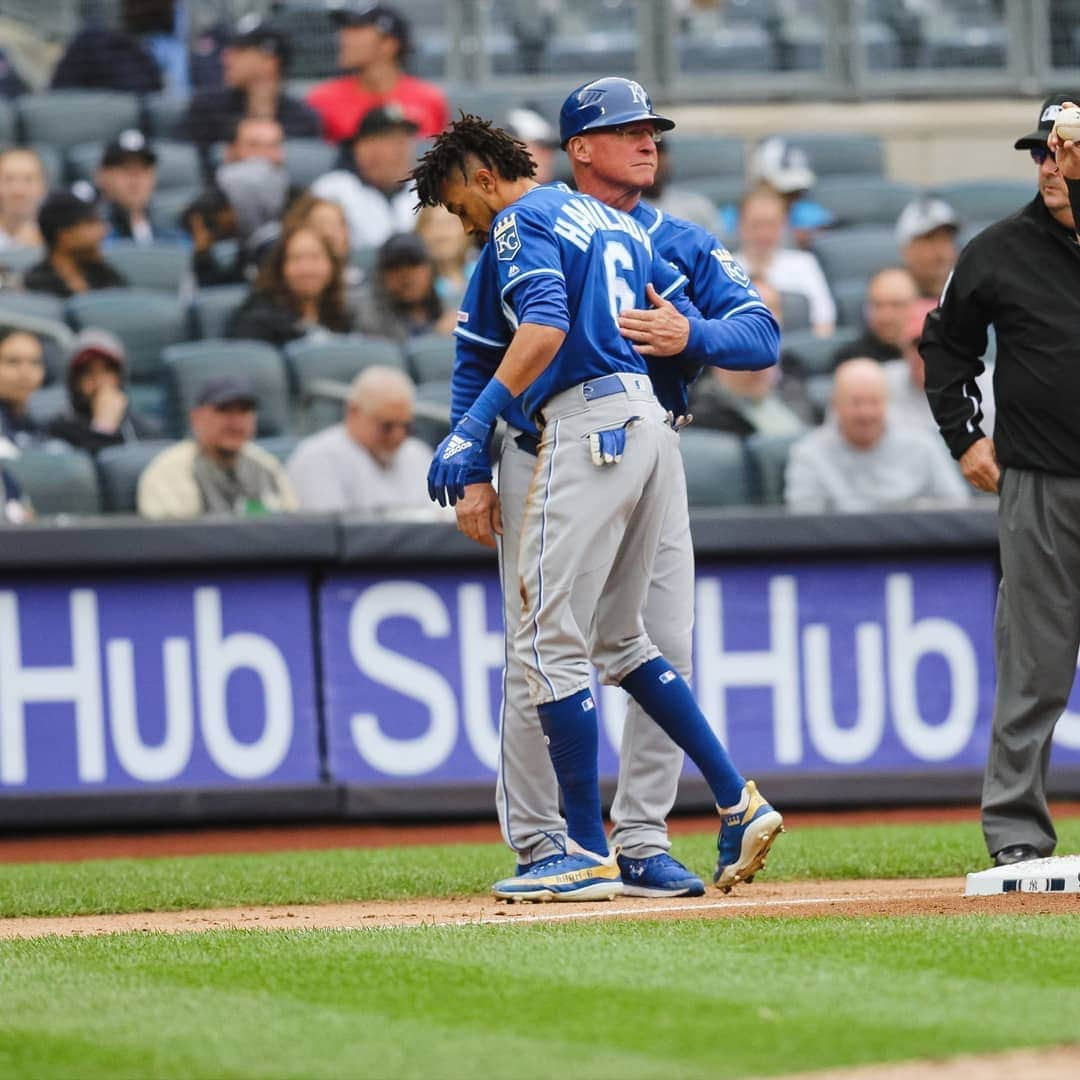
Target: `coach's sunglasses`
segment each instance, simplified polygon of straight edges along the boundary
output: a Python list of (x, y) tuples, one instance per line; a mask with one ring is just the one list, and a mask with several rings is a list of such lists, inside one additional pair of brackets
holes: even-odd
[(1056, 161), (1056, 155), (1046, 146), (1036, 146), (1029, 149), (1030, 155), (1032, 159), (1037, 165), (1041, 166), (1049, 156)]
[(414, 421), (407, 421), (382, 420), (376, 421), (383, 436), (388, 436), (399, 430), (403, 431), (407, 435), (412, 435), (414, 428)]
[(640, 123), (628, 123), (630, 124), (617, 125), (600, 129), (605, 133), (613, 134), (620, 138), (638, 138), (647, 134), (656, 145), (662, 142), (662, 133), (654, 129), (650, 131), (647, 125)]

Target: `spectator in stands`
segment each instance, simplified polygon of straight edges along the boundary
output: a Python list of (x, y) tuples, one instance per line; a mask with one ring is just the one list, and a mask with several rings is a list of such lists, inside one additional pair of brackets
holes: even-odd
[(779, 364), (759, 371), (738, 371), (709, 367), (692, 386), (689, 406), (695, 426), (729, 432), (743, 437), (755, 434), (770, 435), (796, 435), (806, 430), (807, 425), (777, 391), (781, 373)]
[(94, 203), (68, 191), (55, 191), (47, 196), (39, 211), (38, 222), (46, 247), (46, 257), (29, 270), (23, 279), (26, 290), (50, 293), (62, 297), (97, 289), (126, 286), (127, 282), (102, 256), (101, 247), (105, 234), (105, 226)]
[(230, 318), (226, 336), (261, 340), (280, 346), (304, 336), (347, 332), (352, 328), (345, 308), (342, 284), (342, 264), (320, 232), (310, 226), (301, 225), (285, 233), (262, 265), (250, 294)]
[(298, 446), (287, 463), (287, 473), (295, 489), (301, 509), (322, 512), (360, 512), (374, 517), (400, 510), (427, 510), (430, 506), (425, 487), (432, 449), (411, 435), (414, 411), (414, 386), (402, 371), (381, 365), (365, 368), (351, 384), (343, 422), (306, 438)]
[(10, 147), (0, 153), (0, 252), (9, 247), (42, 247), (44, 242), (37, 221), (38, 211), (48, 191), (44, 167), (38, 154), (29, 147)]
[(791, 243), (800, 250), (809, 250), (816, 235), (834, 222), (831, 213), (810, 197), (808, 193), (816, 182), (816, 176), (804, 151), (778, 136), (763, 140), (755, 150), (750, 171), (752, 185), (765, 186), (776, 192), (783, 199)]
[(559, 142), (555, 129), (541, 114), (530, 108), (524, 107), (516, 107), (508, 110), (503, 128), (524, 143), (536, 166), (536, 171), (533, 178), (538, 184), (546, 184), (554, 179), (555, 157)]
[(956, 240), (959, 224), (956, 213), (948, 203), (938, 198), (919, 198), (908, 204), (897, 219), (896, 239), (904, 264), (914, 279), (921, 302), (920, 306), (924, 316), (937, 305), (946, 282), (956, 263), (958, 255)]
[[(909, 313), (902, 359), (888, 361), (883, 366), (888, 384), (890, 417), (903, 426), (925, 430), (937, 437), (939, 428), (931, 410), (925, 392), (925, 365), (917, 346), (922, 333), (925, 320), (922, 310), (914, 304)], [(993, 365), (991, 361), (975, 380), (981, 394), (982, 428), (989, 438), (993, 435), (995, 412), (993, 385)]]
[(42, 385), (45, 375), (42, 346), (37, 337), (25, 331), (16, 329), (0, 329), (0, 456), (16, 456), (22, 450), (47, 441), (48, 435), (46, 428), (35, 420), (28, 408), (30, 398)]
[(351, 136), (365, 115), (375, 107), (396, 104), (417, 124), (421, 137), (431, 137), (442, 131), (448, 123), (449, 113), (445, 97), (438, 87), (405, 74), (403, 70), (410, 51), (410, 33), (408, 23), (395, 9), (382, 4), (359, 3), (355, 0), (347, 1), (333, 13), (338, 29), (338, 66), (344, 74), (315, 87), (308, 95), (308, 103), (321, 115), (324, 137), (331, 142), (338, 142)]
[(0, 499), (2, 503), (0, 507), (0, 522), (11, 525), (23, 524), (33, 519), (33, 510), (28, 498), (24, 494), (20, 485), (13, 475), (0, 462)]
[(174, 0), (120, 0), (119, 29), (114, 29), (94, 20), (71, 40), (56, 66), (51, 82), (52, 89), (84, 88), (103, 89), (143, 94), (161, 91), (164, 85), (161, 68), (142, 35), (155, 31), (163, 24), (171, 26)]
[(238, 376), (220, 375), (204, 383), (189, 414), (192, 437), (159, 453), (140, 475), (137, 490), (138, 513), (150, 518), (192, 518), (207, 514), (249, 515), (296, 509), (295, 495), (282, 467), (273, 456), (255, 445), (257, 399), (251, 382)]
[(183, 212), (181, 219), (184, 230), (190, 235), (193, 247), (192, 267), (198, 287), (242, 283), (247, 280), (245, 253), (237, 240), (232, 256), (227, 263), (219, 259), (215, 247), (221, 242), (237, 239), (237, 225), (235, 212), (225, 192), (215, 184), (206, 188)]
[(416, 218), (416, 233), (423, 241), (434, 263), (436, 276), (435, 287), (444, 308), (457, 311), (475, 264), (476, 253), (458, 218), (440, 205), (422, 207)]
[(346, 310), (351, 321), (366, 287), (364, 271), (349, 261), (350, 247), (348, 224), (340, 205), (330, 200), (320, 198), (306, 191), (291, 203), (282, 223), (282, 232), (288, 232), (303, 225), (310, 226), (320, 233), (341, 264)]
[(224, 162), (228, 164), (255, 159), (263, 159), (278, 167), (283, 167), (285, 163), (285, 134), (281, 123), (272, 117), (245, 116), (236, 120), (230, 131), (230, 136), (224, 150)]
[(643, 192), (643, 196), (669, 217), (676, 217), (694, 222), (712, 234), (717, 230), (717, 208), (707, 196), (691, 189), (670, 184), (671, 168), (666, 142), (662, 140), (657, 144), (657, 167), (653, 185)]
[(208, 173), (212, 145), (232, 140), (237, 122), (246, 117), (276, 120), (287, 138), (320, 137), (321, 131), (320, 118), (309, 106), (284, 92), (284, 82), (291, 51), (288, 39), (256, 14), (249, 14), (240, 19), (222, 53), (224, 88), (200, 91), (191, 98), (184, 122), (185, 136), (197, 144)]
[(402, 233), (392, 237), (379, 249), (373, 283), (365, 292), (355, 317), (355, 329), (361, 333), (404, 341), (411, 337), (432, 333), (451, 333), (455, 324), (456, 309), (444, 309), (435, 287), (435, 269), (434, 262), (423, 241), (413, 233)]
[(897, 508), (926, 500), (965, 502), (969, 494), (961, 478), (939, 441), (924, 431), (901, 427), (889, 420), (886, 376), (880, 364), (866, 357), (846, 361), (837, 368), (833, 384), (832, 415), (823, 426), (808, 433), (793, 445), (786, 470), (785, 502), (789, 509), (802, 512), (867, 511)]
[(98, 190), (105, 201), (101, 209), (109, 232), (107, 239), (131, 240), (142, 245), (165, 239), (177, 239), (175, 230), (163, 236), (152, 224), (149, 213), (149, 205), (157, 183), (157, 155), (140, 131), (132, 129), (121, 133), (105, 147), (95, 178)]
[(856, 357), (867, 357), (882, 362), (900, 360), (910, 342), (909, 328), (916, 306), (917, 292), (914, 280), (908, 270), (895, 267), (881, 270), (870, 279), (864, 303), (864, 330), (857, 339), (835, 350), (834, 364)]
[(338, 203), (342, 207), (349, 225), (351, 245), (355, 248), (376, 247), (396, 232), (411, 231), (415, 224), (415, 193), (405, 179), (411, 168), (415, 157), (416, 124), (395, 104), (368, 110), (352, 136), (343, 146), (350, 166), (336, 169), (317, 179), (311, 186), (312, 193)]
[(160, 436), (160, 428), (154, 421), (132, 410), (124, 388), (126, 361), (125, 347), (115, 336), (102, 329), (88, 328), (76, 337), (69, 354), (67, 374), (69, 410), (52, 420), (49, 426), (50, 434), (67, 442), (79, 449), (94, 453), (106, 447)]
[(836, 308), (821, 267), (812, 253), (783, 247), (786, 214), (783, 199), (769, 187), (758, 187), (751, 190), (741, 201), (738, 225), (741, 249), (736, 258), (753, 277), (762, 277), (780, 292), (802, 293), (809, 300), (812, 327), (815, 335), (827, 337), (834, 332), (836, 320)]

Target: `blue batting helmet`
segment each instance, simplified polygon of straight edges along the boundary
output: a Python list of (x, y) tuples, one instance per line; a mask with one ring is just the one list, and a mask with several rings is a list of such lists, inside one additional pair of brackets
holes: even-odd
[(571, 137), (588, 131), (641, 121), (652, 121), (659, 130), (666, 131), (675, 127), (674, 122), (654, 113), (651, 99), (639, 82), (620, 77), (605, 77), (584, 84), (571, 92), (565, 100), (560, 111), (560, 144), (564, 148)]

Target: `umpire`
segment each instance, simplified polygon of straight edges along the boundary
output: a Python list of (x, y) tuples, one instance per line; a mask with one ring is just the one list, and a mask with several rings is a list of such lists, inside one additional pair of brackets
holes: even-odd
[[(995, 624), (997, 688), (982, 799), (982, 824), (987, 847), (998, 866), (1052, 854), (1057, 839), (1046, 801), (1045, 786), (1053, 733), (1073, 686), (1080, 646), (1080, 368), (1075, 347), (1080, 319), (1080, 251), (1070, 193), (1048, 141), (1063, 102), (1080, 100), (1076, 92), (1050, 96), (1041, 107), (1037, 128), (1015, 142), (1015, 149), (1029, 152), (1037, 169), (1038, 193), (1028, 205), (979, 234), (965, 248), (935, 310), (929, 314), (919, 346), (926, 368), (925, 392), (944, 438), (967, 480), (982, 491), (1000, 493), (999, 524), (1001, 573)], [(998, 342), (994, 386), (997, 413), (993, 441), (983, 434), (978, 377), (991, 324)]]

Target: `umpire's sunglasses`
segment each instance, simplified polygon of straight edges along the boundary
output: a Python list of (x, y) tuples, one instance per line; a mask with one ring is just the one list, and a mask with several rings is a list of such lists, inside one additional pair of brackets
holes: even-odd
[(1048, 156), (1056, 160), (1056, 155), (1045, 145), (1043, 146), (1036, 146), (1029, 149), (1030, 156), (1035, 163), (1040, 166), (1044, 163)]

